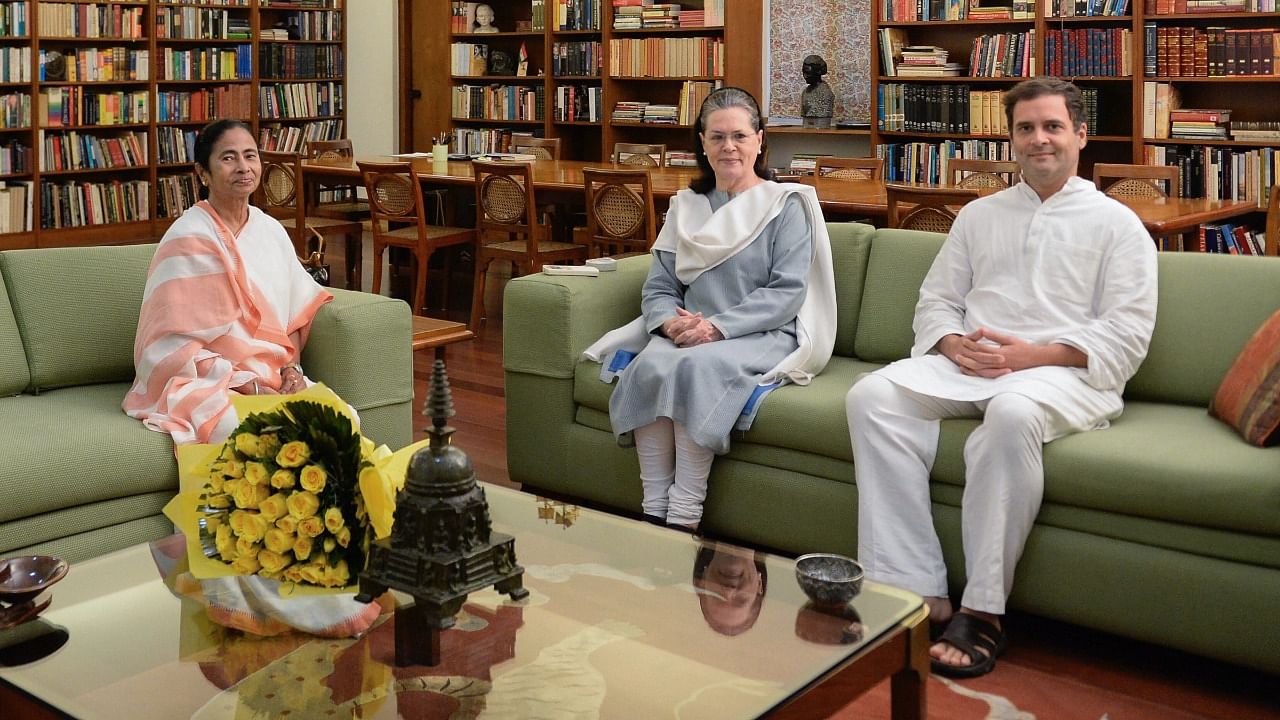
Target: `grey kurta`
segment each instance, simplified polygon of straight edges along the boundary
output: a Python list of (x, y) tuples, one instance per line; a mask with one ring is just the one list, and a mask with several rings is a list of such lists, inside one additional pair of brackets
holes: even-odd
[[(675, 276), (675, 254), (658, 249), (642, 292), (643, 322), (653, 337), (622, 374), (609, 406), (614, 432), (620, 434), (665, 417), (684, 424), (693, 441), (717, 453), (727, 452), (730, 431), (761, 377), (796, 348), (795, 317), (804, 300), (812, 250), (812, 237), (799, 196), (790, 196), (780, 212), (746, 248), (685, 286)], [(661, 324), (675, 315), (677, 306), (702, 315), (718, 328), (725, 339), (682, 349), (660, 334)], [(724, 192), (712, 191), (707, 197), (715, 213), (731, 201)], [(676, 222), (673, 212), (666, 222)]]

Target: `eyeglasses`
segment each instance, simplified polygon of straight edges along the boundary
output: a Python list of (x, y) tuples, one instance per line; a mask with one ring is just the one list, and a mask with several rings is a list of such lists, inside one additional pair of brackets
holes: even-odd
[(742, 145), (752, 140), (757, 139), (758, 135), (739, 132), (738, 133), (726, 134), (718, 133), (702, 134), (703, 143), (710, 146), (723, 146), (731, 142), (735, 145)]

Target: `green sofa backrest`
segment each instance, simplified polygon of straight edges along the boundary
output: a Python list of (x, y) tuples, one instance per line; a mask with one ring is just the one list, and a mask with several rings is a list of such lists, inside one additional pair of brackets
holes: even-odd
[(827, 228), (830, 239), (837, 294), (837, 329), (833, 355), (849, 357), (854, 356), (854, 344), (862, 302), (862, 287), (865, 281), (871, 246), (875, 231), (874, 226), (858, 223), (837, 223), (827, 222)]
[(920, 286), (945, 238), (942, 234), (909, 230), (881, 229), (874, 233), (854, 347), (856, 357), (863, 360), (886, 363), (909, 356), (914, 339), (912, 324)]
[(33, 392), (51, 388), (108, 382), (126, 382), (134, 379), (133, 344), (145, 282), (155, 245), (144, 245), (16, 250), (0, 253), (0, 265), (30, 373), (28, 389)]
[(2, 273), (0, 275), (0, 397), (15, 395), (21, 393), (29, 384), (30, 376), (21, 338)]
[(1247, 341), (1268, 317), (1280, 308), (1280, 258), (1263, 258), (1184, 252), (1168, 252), (1159, 254), (1159, 302), (1156, 326), (1147, 358), (1126, 387), (1126, 398), (1152, 400), (1207, 407), (1223, 377)]

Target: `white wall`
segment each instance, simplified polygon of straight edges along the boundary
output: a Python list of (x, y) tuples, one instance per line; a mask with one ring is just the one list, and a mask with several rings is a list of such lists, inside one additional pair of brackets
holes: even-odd
[(399, 83), (396, 0), (348, 0), (347, 57), (347, 136), (351, 138), (357, 156), (396, 153), (399, 128), (397, 105), (397, 91)]

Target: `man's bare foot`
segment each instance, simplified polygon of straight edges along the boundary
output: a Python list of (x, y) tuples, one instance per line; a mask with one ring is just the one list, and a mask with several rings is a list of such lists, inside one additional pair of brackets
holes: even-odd
[[(944, 641), (939, 641), (930, 647), (930, 656), (939, 663), (962, 668), (976, 663), (986, 658), (971, 658), (968, 654)], [(998, 631), (1002, 632), (1001, 616), (960, 607), (959, 613), (972, 615), (993, 625)]]

